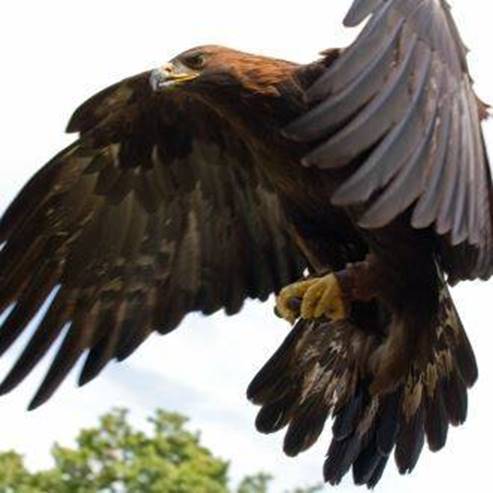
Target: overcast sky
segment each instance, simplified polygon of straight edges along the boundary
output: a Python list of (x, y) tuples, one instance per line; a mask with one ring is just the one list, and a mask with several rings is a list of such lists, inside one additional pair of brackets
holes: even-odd
[[(92, 93), (121, 78), (158, 65), (187, 48), (204, 43), (214, 43), (302, 62), (311, 61), (323, 48), (346, 45), (356, 32), (341, 28), (341, 20), (351, 0), (259, 1), (159, 1), (87, 0), (83, 2), (20, 0), (0, 3), (1, 76), (0, 81), (0, 121), (1, 151), (0, 212), (23, 184), (49, 158), (72, 139), (62, 133), (71, 111)], [(72, 377), (48, 404), (32, 414), (24, 410), (46, 368), (39, 369), (17, 392), (0, 400), (0, 449), (14, 448), (24, 453), (32, 467), (49, 466), (49, 448), (54, 439), (68, 445), (80, 427), (94, 424), (98, 416), (113, 406), (128, 406), (137, 425), (158, 406), (190, 415), (192, 428), (201, 428), (204, 443), (224, 458), (231, 459), (233, 478), (262, 469), (276, 474), (275, 493), (292, 486), (320, 481), (323, 458), (331, 436), (328, 428), (316, 447), (296, 459), (288, 459), (281, 454), (281, 436), (262, 436), (254, 431), (253, 421), (257, 410), (244, 399), (246, 385), (286, 335), (287, 326), (272, 316), (272, 301), (265, 304), (249, 303), (241, 314), (229, 320), (220, 314), (209, 318), (190, 316), (179, 330), (165, 338), (153, 337), (127, 362), (109, 367), (102, 376), (84, 389), (76, 389)], [(400, 478), (391, 463), (378, 491), (383, 492), (431, 491), (434, 487), (452, 493), (471, 488), (477, 493), (489, 492), (493, 405), (492, 316), (493, 284), (468, 283), (454, 290), (454, 296), (479, 359), (481, 378), (471, 395), (469, 420), (465, 426), (451, 433), (446, 450), (434, 456), (426, 451), (412, 477)], [(465, 42), (472, 51), (469, 60), (479, 96), (493, 102), (493, 71), (491, 67), (492, 25), (493, 4), (480, 0), (450, 0)], [(25, 339), (0, 361), (0, 374), (5, 372), (24, 343)], [(493, 143), (493, 125), (486, 126), (488, 144)], [(357, 491), (348, 480), (339, 488), (343, 491)]]

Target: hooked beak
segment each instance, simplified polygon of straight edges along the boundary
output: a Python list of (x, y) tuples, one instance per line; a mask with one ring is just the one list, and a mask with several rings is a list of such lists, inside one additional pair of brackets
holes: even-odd
[(150, 77), (150, 82), (151, 86), (154, 91), (160, 91), (175, 87), (192, 80), (198, 77), (198, 73), (180, 64), (167, 63), (163, 66), (152, 71)]

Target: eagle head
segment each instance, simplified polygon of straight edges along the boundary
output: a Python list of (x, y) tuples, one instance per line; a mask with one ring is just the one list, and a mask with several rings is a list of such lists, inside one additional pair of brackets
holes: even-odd
[(250, 54), (219, 46), (209, 45), (198, 47), (188, 50), (177, 56), (167, 63), (151, 72), (150, 82), (153, 89), (160, 92), (179, 88), (188, 92), (214, 93), (218, 89), (225, 92), (229, 89), (242, 90), (258, 94), (273, 95), (277, 92), (278, 85), (291, 77), (297, 64)]

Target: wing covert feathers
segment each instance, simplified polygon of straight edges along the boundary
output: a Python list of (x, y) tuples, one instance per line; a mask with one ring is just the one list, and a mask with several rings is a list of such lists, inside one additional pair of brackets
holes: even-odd
[(257, 429), (264, 433), (271, 433), (286, 428), (284, 450), (291, 457), (311, 447), (319, 437), (328, 418), (333, 417), (332, 439), (323, 468), (325, 480), (333, 485), (338, 484), (351, 469), (355, 484), (374, 488), (381, 478), (389, 458), (393, 451), (399, 472), (403, 474), (411, 472), (415, 467), (426, 441), (432, 451), (439, 451), (446, 443), (449, 426), (458, 426), (467, 419), (467, 390), (477, 380), (477, 369), (474, 355), (446, 287), (441, 294), (439, 311), (431, 345), (413, 366), (406, 378), (391, 394), (371, 395), (369, 389), (372, 377), (367, 365), (371, 354), (382, 341), (349, 322), (298, 322), (279, 349), (257, 375), (248, 387), (248, 399), (261, 407), (256, 422)]

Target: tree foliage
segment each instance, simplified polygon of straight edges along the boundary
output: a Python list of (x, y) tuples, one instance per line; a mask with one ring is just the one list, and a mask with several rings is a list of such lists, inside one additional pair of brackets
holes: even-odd
[[(267, 493), (272, 476), (262, 473), (244, 478), (236, 490), (231, 488), (228, 477), (229, 463), (213, 455), (211, 451), (200, 444), (200, 435), (186, 430), (187, 419), (181, 415), (159, 410), (150, 418), (151, 432), (147, 433), (133, 428), (128, 421), (128, 411), (117, 409), (101, 417), (98, 427), (81, 430), (76, 439), (75, 448), (65, 447), (55, 443), (52, 449), (54, 467), (44, 471), (32, 472), (27, 469), (20, 454), (13, 451), (0, 453), (0, 493), (192, 493)], [(321, 490), (315, 487), (306, 489), (297, 489), (294, 493), (314, 493)]]

